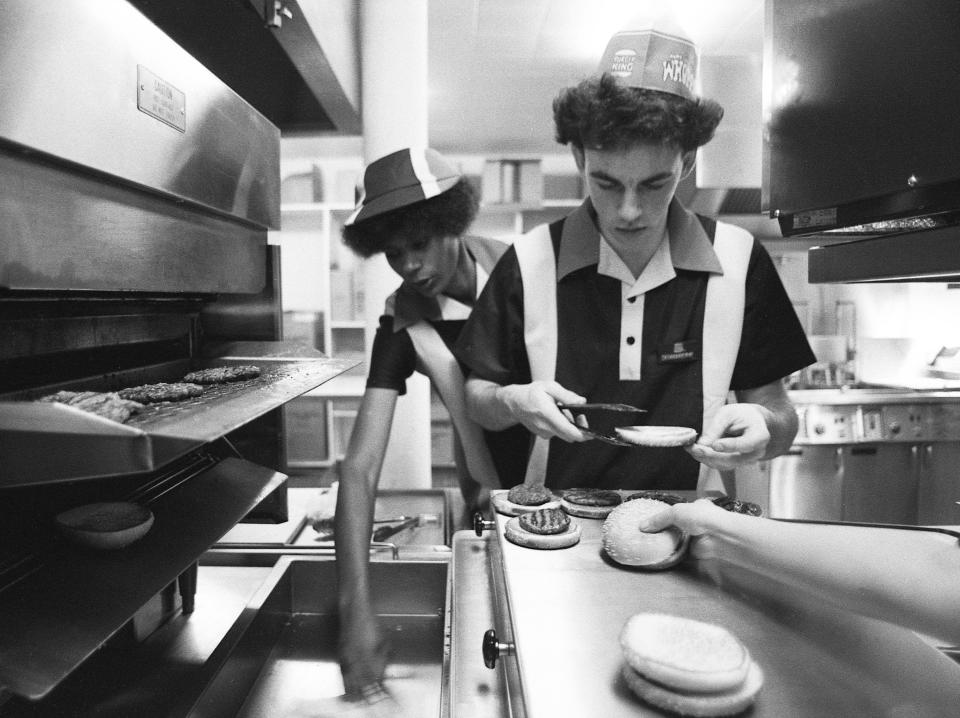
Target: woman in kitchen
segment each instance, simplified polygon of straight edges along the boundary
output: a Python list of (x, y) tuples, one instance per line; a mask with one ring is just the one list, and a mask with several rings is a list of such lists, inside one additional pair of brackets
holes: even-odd
[(525, 431), (485, 432), (466, 417), (462, 372), (449, 348), (456, 339), (491, 270), (507, 247), (503, 242), (465, 235), (477, 212), (479, 203), (476, 191), (444, 157), (430, 148), (405, 148), (373, 161), (364, 171), (361, 197), (343, 229), (343, 242), (362, 258), (381, 253), (403, 282), (389, 298), (374, 339), (367, 383), (346, 454), (339, 466), (339, 485), (335, 518), (336, 551), (339, 580), (340, 658), (346, 692), (374, 701), (385, 697), (382, 686), (388, 648), (378, 629), (371, 603), (368, 579), (369, 547), (376, 493), (398, 397), (405, 393), (405, 383), (415, 370), (427, 375), (450, 413), (455, 433), (455, 450), (458, 476), (468, 515), (486, 505), (490, 489), (510, 485), (522, 477), (523, 456), (530, 439)]

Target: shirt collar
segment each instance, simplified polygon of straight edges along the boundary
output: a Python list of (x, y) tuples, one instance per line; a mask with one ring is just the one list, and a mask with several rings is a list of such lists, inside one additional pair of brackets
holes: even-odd
[[(678, 269), (723, 274), (722, 267), (713, 249), (711, 241), (697, 216), (685, 208), (675, 196), (669, 208), (668, 223), (669, 251), (673, 266)], [(595, 219), (595, 212), (589, 197), (565, 219), (562, 229), (557, 271), (559, 280), (578, 269), (598, 264), (601, 238)]]
[[(470, 315), (471, 308), (456, 300), (442, 295), (435, 297), (426, 297), (404, 284), (402, 284), (387, 301), (388, 315), (392, 309), (394, 333), (424, 320), (432, 321), (465, 319)], [(487, 274), (475, 260), (469, 246), (475, 238), (465, 237), (459, 242), (458, 265), (468, 261), (473, 263), (476, 274), (476, 290), (478, 295), (486, 281)]]

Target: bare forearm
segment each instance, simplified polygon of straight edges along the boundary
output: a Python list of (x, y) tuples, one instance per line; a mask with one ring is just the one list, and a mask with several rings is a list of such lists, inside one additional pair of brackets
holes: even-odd
[(368, 574), (369, 548), (377, 487), (389, 437), (397, 394), (394, 390), (368, 389), (364, 395), (345, 458), (340, 464), (340, 481), (335, 519), (336, 552), (338, 565), (340, 605), (345, 610), (356, 607), (358, 602), (365, 607), (369, 600)]
[(960, 623), (956, 619), (956, 597), (960, 591), (960, 566), (957, 561), (959, 548), (955, 539), (945, 535), (925, 532), (909, 533), (880, 528), (786, 523), (717, 511), (709, 531), (718, 558), (746, 567), (803, 590), (813, 590), (836, 605), (913, 629), (952, 644), (960, 644)]
[(505, 387), (487, 380), (471, 377), (466, 384), (466, 397), (468, 413), (472, 419), (487, 430), (496, 431), (505, 429), (518, 423), (503, 398), (502, 391)]
[(762, 459), (769, 459), (784, 454), (791, 448), (798, 429), (798, 420), (796, 412), (792, 404), (788, 401), (784, 403), (779, 403), (773, 406), (761, 406), (770, 436), (770, 440)]

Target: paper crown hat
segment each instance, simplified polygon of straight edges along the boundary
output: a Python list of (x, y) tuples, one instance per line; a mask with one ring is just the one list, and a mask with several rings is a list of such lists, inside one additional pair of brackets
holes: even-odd
[(381, 214), (437, 196), (454, 186), (461, 178), (461, 174), (441, 155), (433, 149), (420, 147), (402, 149), (375, 160), (366, 167), (359, 190), (360, 194), (356, 207), (344, 224), (351, 225)]
[(601, 59), (598, 72), (609, 73), (625, 86), (662, 91), (690, 99), (696, 98), (699, 60), (697, 48), (691, 40), (676, 32), (656, 29), (617, 32), (610, 40)]

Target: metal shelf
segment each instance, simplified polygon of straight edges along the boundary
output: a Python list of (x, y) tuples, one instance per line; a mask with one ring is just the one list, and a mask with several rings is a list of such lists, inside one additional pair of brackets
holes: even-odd
[(235, 458), (227, 458), (147, 503), (156, 520), (145, 538), (121, 550), (103, 551), (81, 548), (63, 541), (48, 555), (42, 557), (32, 572), (0, 591), (0, 689), (34, 700), (42, 698), (103, 645), (147, 603), (193, 565), (201, 555), (263, 499), (287, 478), (284, 474)]

